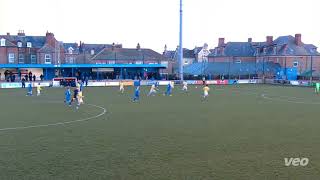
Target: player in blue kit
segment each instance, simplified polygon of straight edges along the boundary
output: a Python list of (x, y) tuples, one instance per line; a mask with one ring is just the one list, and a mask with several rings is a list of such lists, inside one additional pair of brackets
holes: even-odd
[(27, 90), (27, 96), (32, 96), (32, 83), (29, 83)]
[(66, 91), (65, 92), (65, 102), (67, 105), (71, 106), (71, 92), (70, 87), (67, 87)]
[(135, 102), (139, 101), (140, 97), (140, 86), (137, 86), (134, 93), (133, 102)]
[(172, 91), (172, 85), (170, 81), (167, 86), (167, 87), (166, 91), (164, 95), (171, 96), (173, 95), (171, 95)]

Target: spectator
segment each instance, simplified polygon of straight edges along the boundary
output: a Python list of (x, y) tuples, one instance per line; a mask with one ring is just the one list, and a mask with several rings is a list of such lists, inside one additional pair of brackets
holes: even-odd
[(33, 81), (36, 81), (36, 75), (33, 75)]
[(28, 82), (28, 75), (26, 73), (24, 77), (26, 82), (27, 80)]
[(22, 78), (22, 88), (25, 88), (25, 78)]
[(40, 80), (43, 81), (44, 77), (42, 73), (40, 76)]
[(32, 72), (30, 70), (29, 75), (29, 81), (32, 81)]
[(85, 85), (88, 86), (88, 76), (86, 76), (85, 79)]
[(11, 77), (11, 82), (15, 82), (16, 75), (15, 77), (14, 73)]
[(5, 77), (5, 81), (6, 79), (7, 81), (8, 71), (7, 69), (4, 73)]

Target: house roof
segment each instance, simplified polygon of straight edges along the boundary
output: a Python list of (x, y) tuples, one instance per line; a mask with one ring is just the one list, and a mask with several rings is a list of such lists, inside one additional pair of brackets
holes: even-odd
[[(80, 45), (79, 49), (80, 53), (81, 51), (83, 52), (90, 53), (92, 49), (93, 50), (94, 50), (96, 55), (98, 53), (101, 51), (105, 48), (112, 48), (113, 45), (111, 44), (86, 44), (84, 43)], [(122, 45), (120, 44), (116, 44), (115, 47), (120, 48), (122, 48)]]
[(166, 57), (150, 49), (142, 49), (138, 50), (134, 48), (105, 48), (95, 56), (91, 59), (94, 60), (168, 60)]
[(190, 49), (183, 48), (183, 58), (191, 58), (189, 59), (193, 58), (191, 59), (195, 58), (195, 55), (193, 50), (188, 50)]
[(274, 40), (272, 44), (268, 44), (265, 42), (229, 42), (225, 45), (223, 54), (219, 50), (220, 46), (216, 48), (217, 51), (211, 53), (209, 56), (214, 57), (218, 56), (222, 57), (229, 56), (234, 56), (251, 57), (256, 55), (257, 47), (258, 49), (258, 55), (264, 55), (271, 56), (275, 55), (282, 56), (286, 55), (287, 56), (301, 56), (316, 55), (320, 55), (318, 51), (317, 52), (317, 47), (311, 44), (306, 44), (302, 43), (302, 45), (298, 46), (295, 41), (295, 37), (290, 35), (286, 36), (281, 36)]
[(55, 48), (54, 48), (51, 46), (47, 44), (45, 44), (42, 48), (37, 51), (39, 52), (54, 53), (55, 52)]
[(79, 53), (79, 47), (77, 43), (63, 43), (64, 50), (67, 54), (68, 52), (68, 50), (70, 47), (73, 48), (73, 52), (77, 54)]
[(46, 37), (44, 36), (27, 36), (9, 35), (1, 35), (0, 37), (2, 37), (6, 39), (12, 43), (16, 45), (18, 41), (22, 43), (22, 47), (26, 47), (27, 46), (27, 42), (31, 42), (33, 48), (39, 48), (43, 47), (46, 41)]
[(224, 54), (215, 54), (215, 52), (213, 52), (208, 56), (232, 56), (247, 57), (254, 56), (255, 50), (251, 43), (247, 42), (229, 42), (225, 45), (224, 50)]
[(175, 59), (176, 57), (176, 51), (167, 51), (165, 52), (164, 52), (163, 56), (170, 59)]

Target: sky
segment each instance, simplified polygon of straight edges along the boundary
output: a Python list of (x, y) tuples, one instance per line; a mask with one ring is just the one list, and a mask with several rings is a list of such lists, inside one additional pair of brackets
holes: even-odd
[[(125, 48), (134, 48), (139, 42), (142, 48), (150, 48), (162, 53), (166, 43), (169, 50), (177, 47), (179, 40), (179, 0), (0, 0), (0, 34), (12, 33), (17, 34), (18, 30), (23, 30), (28, 35), (44, 35), (48, 31), (54, 33), (57, 40), (67, 42), (103, 43), (110, 44), (114, 42), (123, 44)], [(318, 9), (320, 5), (320, 0), (221, 0), (183, 0), (183, 47), (191, 49), (197, 46), (203, 46), (204, 43), (208, 43), (210, 48), (215, 48), (219, 37), (224, 37), (226, 41), (245, 42), (249, 37), (256, 41), (265, 41), (266, 36), (270, 35), (275, 37), (286, 35), (302, 34), (302, 42), (320, 46), (320, 28), (319, 21), (320, 13)]]

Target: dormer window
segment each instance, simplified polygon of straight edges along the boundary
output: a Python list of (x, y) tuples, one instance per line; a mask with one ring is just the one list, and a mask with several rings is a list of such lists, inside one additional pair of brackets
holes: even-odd
[(5, 46), (6, 42), (6, 40), (7, 39), (1, 38), (0, 42), (0, 46), (3, 46), (1, 47)]
[(71, 47), (68, 48), (68, 53), (71, 54), (73, 54), (74, 49)]
[(277, 53), (277, 47), (275, 45), (273, 48), (273, 54), (276, 55)]
[(94, 55), (95, 53), (94, 49), (91, 50), (91, 55)]
[(27, 42), (27, 47), (30, 48), (32, 47), (32, 43), (31, 42)]
[(18, 42), (17, 45), (20, 49), (22, 46), (22, 42)]

